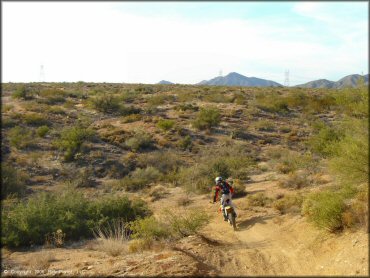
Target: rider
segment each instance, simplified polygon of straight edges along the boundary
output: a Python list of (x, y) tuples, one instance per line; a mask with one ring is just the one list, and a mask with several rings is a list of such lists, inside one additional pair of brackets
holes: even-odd
[(232, 202), (231, 198), (234, 191), (233, 187), (227, 182), (222, 179), (222, 177), (216, 177), (215, 180), (216, 185), (213, 190), (214, 190), (213, 199), (213, 203), (215, 203), (218, 198), (218, 195), (221, 190), (221, 202), (222, 210), (224, 218), (224, 221), (227, 221), (227, 215), (225, 215), (225, 213), (224, 206), (227, 200), (229, 200), (229, 204), (234, 208), (234, 212), (235, 212), (235, 208)]

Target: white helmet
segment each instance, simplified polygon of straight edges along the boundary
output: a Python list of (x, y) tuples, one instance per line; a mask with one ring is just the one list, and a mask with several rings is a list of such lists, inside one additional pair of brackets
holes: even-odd
[(222, 181), (222, 177), (216, 177), (215, 180), (216, 184), (220, 183)]

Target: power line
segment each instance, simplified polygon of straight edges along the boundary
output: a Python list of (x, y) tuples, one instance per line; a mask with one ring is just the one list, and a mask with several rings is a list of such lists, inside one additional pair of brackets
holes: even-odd
[(44, 65), (40, 65), (40, 71), (39, 80), (40, 82), (44, 82), (45, 80), (45, 74)]
[(288, 87), (289, 85), (289, 70), (287, 70), (286, 69), (285, 74), (284, 86)]

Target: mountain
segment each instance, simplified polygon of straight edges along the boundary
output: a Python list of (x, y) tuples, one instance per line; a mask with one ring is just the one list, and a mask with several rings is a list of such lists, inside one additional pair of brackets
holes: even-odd
[(168, 85), (175, 84), (169, 81), (163, 80), (161, 80), (161, 81), (156, 84), (161, 84)]
[(309, 88), (337, 88), (352, 87), (356, 87), (358, 83), (360, 78), (364, 77), (365, 84), (369, 84), (369, 74), (365, 75), (353, 74), (354, 75), (350, 75), (346, 76), (335, 82), (324, 79), (317, 80), (294, 86), (294, 87)]
[(204, 80), (196, 84), (199, 85), (205, 85), (226, 86), (239, 86), (260, 87), (282, 87), (282, 85), (276, 82), (268, 80), (258, 78), (254, 77), (247, 77), (242, 75), (235, 72), (232, 72), (225, 76), (221, 76), (208, 80)]

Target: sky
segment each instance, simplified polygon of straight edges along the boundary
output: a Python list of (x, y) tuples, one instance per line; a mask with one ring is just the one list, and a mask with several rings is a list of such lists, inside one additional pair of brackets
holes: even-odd
[(287, 70), (289, 70), (289, 85), (296, 85), (318, 79), (325, 79), (336, 81), (349, 74), (368, 74), (369, 2), (197, 2), (10, 2), (2, 1), (2, 82), (81, 82), (156, 83), (163, 80), (184, 84), (193, 84), (232, 72), (237, 72), (243, 75), (271, 80), (284, 84)]

